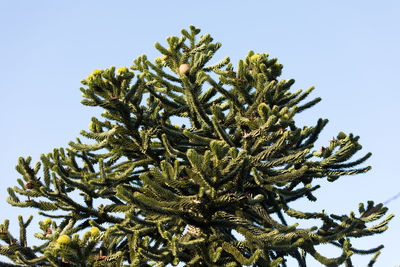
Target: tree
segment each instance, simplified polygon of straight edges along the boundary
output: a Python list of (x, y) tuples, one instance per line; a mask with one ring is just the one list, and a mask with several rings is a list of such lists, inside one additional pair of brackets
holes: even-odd
[[(36, 247), (27, 247), (26, 232), (32, 217), (25, 221), (20, 217), (20, 236), (18, 241), (8, 230), (8, 219), (1, 226), (0, 238), (7, 244), (0, 247), (0, 252), (17, 264), (51, 266), (146, 266), (184, 263), (189, 266), (285, 266), (286, 258), (293, 257), (300, 266), (306, 266), (308, 254), (326, 266), (351, 265), (351, 254), (375, 254), (370, 263), (371, 267), (383, 246), (364, 251), (352, 247), (350, 239), (382, 233), (393, 215), (383, 218), (388, 209), (373, 202), (359, 205), (359, 214), (352, 212), (348, 215), (329, 215), (324, 212), (304, 212), (291, 208), (291, 203), (305, 197), (311, 201), (317, 201), (313, 194), (320, 186), (313, 184), (314, 179), (325, 178), (332, 183), (343, 175), (354, 175), (368, 171), (370, 167), (356, 167), (369, 159), (371, 152), (356, 160), (349, 161), (361, 147), (358, 136), (341, 132), (319, 151), (314, 149), (314, 143), (329, 120), (319, 119), (315, 126), (299, 128), (294, 122), (295, 115), (317, 104), (320, 97), (299, 105), (313, 90), (290, 92), (294, 80), (279, 80), (282, 69), (276, 58), (269, 59), (267, 54), (250, 52), (244, 60), (240, 60), (235, 71), (228, 57), (215, 64), (207, 65), (222, 44), (213, 42), (209, 34), (199, 36), (200, 29), (190, 26), (190, 31), (182, 30), (182, 37), (167, 37), (168, 48), (155, 44), (162, 55), (153, 63), (144, 55), (137, 58), (130, 70), (126, 67), (96, 70), (82, 82), (83, 105), (103, 108), (102, 119), (93, 117), (89, 126), (90, 131), (81, 131), (81, 135), (95, 142), (70, 142), (68, 148), (54, 149), (32, 167), (30, 157), (19, 159), (16, 169), (23, 176), (18, 181), (19, 185), (8, 189), (8, 203), (14, 206), (36, 208), (45, 219), (39, 223), (41, 232), (34, 235), (44, 243)], [(336, 258), (327, 258), (316, 251), (319, 244), (331, 244), (342, 249), (342, 254)], [(322, 225), (304, 229), (297, 224), (287, 225), (288, 217), (292, 220), (320, 220)], [(44, 174), (39, 177), (40, 168)]]

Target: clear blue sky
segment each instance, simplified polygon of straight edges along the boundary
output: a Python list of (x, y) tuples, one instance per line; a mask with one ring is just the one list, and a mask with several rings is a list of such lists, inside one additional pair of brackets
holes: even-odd
[[(49, 152), (55, 147), (64, 147), (79, 134), (79, 130), (87, 129), (90, 118), (98, 112), (81, 104), (80, 81), (96, 68), (105, 68), (111, 66), (130, 66), (133, 59), (145, 53), (150, 59), (159, 55), (153, 45), (157, 41), (165, 44), (167, 36), (180, 34), (180, 30), (192, 24), (202, 29), (203, 33), (209, 33), (223, 45), (216, 57), (221, 59), (229, 55), (234, 63), (250, 50), (268, 53), (284, 65), (283, 78), (296, 78), (293, 90), (316, 85), (313, 97), (322, 96), (322, 102), (298, 118), (303, 124), (312, 125), (319, 117), (328, 118), (330, 122), (321, 136), (317, 146), (325, 145), (340, 131), (360, 135), (363, 148), (360, 156), (370, 151), (374, 156), (367, 162), (374, 167), (368, 174), (342, 178), (333, 184), (322, 183), (323, 187), (316, 195), (319, 199), (316, 203), (302, 202), (296, 207), (306, 211), (324, 210), (328, 213), (348, 214), (351, 210), (356, 211), (359, 203), (372, 199), (381, 202), (400, 192), (400, 186), (398, 170), (400, 145), (399, 136), (400, 60), (399, 1), (332, 1), (310, 0), (296, 1), (78, 1), (0, 1), (0, 90), (2, 98), (0, 106), (0, 174), (2, 186), (0, 193), (0, 220), (11, 218), (13, 230), (17, 234), (17, 215), (37, 214), (37, 210), (25, 210), (10, 207), (5, 201), (7, 195), (6, 188), (14, 186), (19, 175), (14, 169), (19, 156), (31, 155), (36, 162), (41, 154)], [(386, 233), (353, 243), (359, 248), (365, 249), (383, 243), (385, 247), (375, 266), (392, 266), (400, 264), (397, 241), (400, 236), (400, 198), (389, 203), (390, 212), (397, 214)], [(354, 266), (365, 266), (371, 257), (354, 256)], [(340, 251), (323, 248), (327, 256), (338, 256)], [(29, 229), (35, 232), (38, 228), (36, 219)], [(313, 260), (311, 266), (318, 266)]]

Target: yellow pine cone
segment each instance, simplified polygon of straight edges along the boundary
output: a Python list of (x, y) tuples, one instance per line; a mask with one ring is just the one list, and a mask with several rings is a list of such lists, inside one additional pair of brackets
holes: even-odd
[(253, 62), (257, 61), (257, 59), (261, 56), (258, 54), (259, 53), (255, 54), (250, 57), (250, 61)]
[(93, 75), (101, 75), (102, 74), (102, 70), (98, 69), (96, 69), (93, 71)]
[(92, 132), (96, 132), (96, 127), (93, 121), (91, 123), (90, 121), (89, 128)]
[(155, 59), (156, 63), (157, 61), (161, 62), (165, 60), (166, 58), (166, 56), (162, 56), (164, 57), (156, 57)]
[(64, 235), (59, 236), (59, 237), (56, 242), (57, 242), (58, 245), (66, 245), (70, 244), (71, 240), (69, 236), (64, 234)]
[(119, 67), (117, 70), (117, 74), (120, 75), (121, 75), (125, 74), (129, 71), (127, 67)]
[(92, 237), (95, 237), (99, 235), (99, 228), (97, 227), (93, 227), (89, 230), (90, 232)]

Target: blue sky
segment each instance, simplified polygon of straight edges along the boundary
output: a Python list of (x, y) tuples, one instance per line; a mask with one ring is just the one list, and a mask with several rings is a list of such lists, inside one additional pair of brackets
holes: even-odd
[[(0, 1), (0, 90), (2, 98), (0, 109), (1, 128), (0, 135), (0, 177), (3, 186), (0, 192), (0, 221), (9, 217), (16, 233), (17, 215), (37, 214), (37, 210), (25, 210), (10, 207), (5, 201), (7, 195), (6, 188), (16, 185), (17, 173), (14, 168), (19, 156), (32, 156), (36, 162), (41, 153), (48, 153), (55, 147), (66, 147), (68, 141), (76, 139), (81, 129), (87, 129), (91, 117), (99, 111), (81, 105), (80, 81), (96, 68), (105, 68), (111, 66), (130, 66), (133, 59), (143, 54), (152, 59), (159, 55), (153, 44), (157, 41), (165, 45), (167, 36), (180, 34), (180, 30), (192, 24), (201, 28), (203, 33), (209, 33), (223, 45), (215, 57), (219, 60), (229, 55), (233, 63), (246, 56), (249, 50), (268, 53), (284, 65), (282, 78), (295, 78), (293, 89), (316, 87), (312, 97), (322, 96), (322, 102), (299, 116), (297, 125), (312, 125), (321, 117), (330, 120), (317, 145), (324, 145), (340, 131), (360, 135), (363, 149), (359, 156), (371, 151), (373, 155), (368, 164), (374, 168), (367, 174), (343, 178), (332, 184), (321, 183), (324, 187), (316, 194), (319, 199), (316, 203), (301, 202), (296, 207), (307, 211), (324, 210), (328, 213), (348, 214), (352, 210), (357, 211), (358, 203), (372, 200), (383, 202), (400, 191), (398, 169), (400, 147), (398, 138), (399, 126), (398, 103), (399, 99), (400, 43), (399, 24), (400, 3), (396, 1), (348, 1), (295, 0), (291, 1), (66, 1)], [(365, 249), (383, 243), (385, 247), (376, 266), (392, 266), (400, 264), (396, 240), (400, 237), (400, 199), (388, 203), (389, 211), (398, 215), (390, 224), (389, 230), (381, 235), (363, 240), (356, 240), (357, 247)], [(365, 266), (371, 257), (356, 256), (353, 261), (356, 266)], [(322, 248), (328, 256), (338, 256), (340, 251)], [(29, 229), (36, 232), (38, 215)], [(310, 266), (318, 266), (314, 261)]]

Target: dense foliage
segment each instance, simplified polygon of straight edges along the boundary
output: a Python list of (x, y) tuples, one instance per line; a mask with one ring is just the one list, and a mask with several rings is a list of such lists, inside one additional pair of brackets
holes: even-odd
[[(26, 229), (32, 218), (25, 221), (20, 217), (20, 236), (18, 240), (8, 230), (8, 219), (0, 226), (0, 238), (6, 244), (0, 247), (0, 252), (17, 264), (49, 266), (160, 266), (183, 263), (188, 266), (286, 266), (286, 259), (291, 257), (301, 266), (306, 266), (308, 254), (324, 265), (336, 266), (344, 263), (350, 267), (352, 253), (374, 254), (371, 266), (383, 245), (367, 251), (358, 250), (351, 245), (350, 240), (383, 232), (393, 215), (383, 218), (388, 209), (369, 200), (367, 206), (360, 204), (358, 214), (352, 212), (348, 215), (330, 215), (323, 212), (304, 212), (291, 208), (291, 203), (305, 197), (312, 201), (317, 200), (313, 193), (319, 188), (314, 179), (324, 179), (333, 182), (342, 176), (367, 172), (371, 167), (356, 167), (369, 158), (370, 153), (355, 160), (349, 161), (361, 148), (357, 136), (341, 132), (322, 149), (315, 150), (313, 146), (328, 120), (320, 118), (314, 127), (298, 127), (295, 123), (295, 115), (319, 103), (320, 97), (302, 104), (313, 89), (289, 91), (295, 80), (279, 80), (283, 66), (276, 59), (252, 52), (234, 68), (228, 57), (217, 63), (209, 64), (221, 44), (214, 43), (209, 34), (199, 36), (200, 30), (192, 26), (189, 31), (182, 30), (182, 37), (167, 37), (168, 48), (155, 44), (162, 55), (152, 62), (144, 55), (136, 59), (130, 69), (125, 67), (96, 70), (82, 81), (83, 104), (103, 108), (102, 118), (92, 118), (88, 131), (80, 131), (87, 141), (70, 142), (68, 148), (56, 149), (51, 153), (41, 156), (41, 161), (31, 166), (31, 158), (20, 158), (16, 168), (22, 176), (18, 181), (19, 185), (8, 189), (9, 196), (7, 200), (12, 206), (35, 208), (46, 218), (39, 223), (40, 231), (34, 236), (42, 241), (42, 245), (34, 247), (27, 246)], [(335, 258), (327, 258), (316, 251), (319, 244), (331, 244), (342, 249), (342, 254)], [(288, 218), (292, 220), (320, 220), (320, 226), (303, 229), (298, 224), (288, 225)]]

